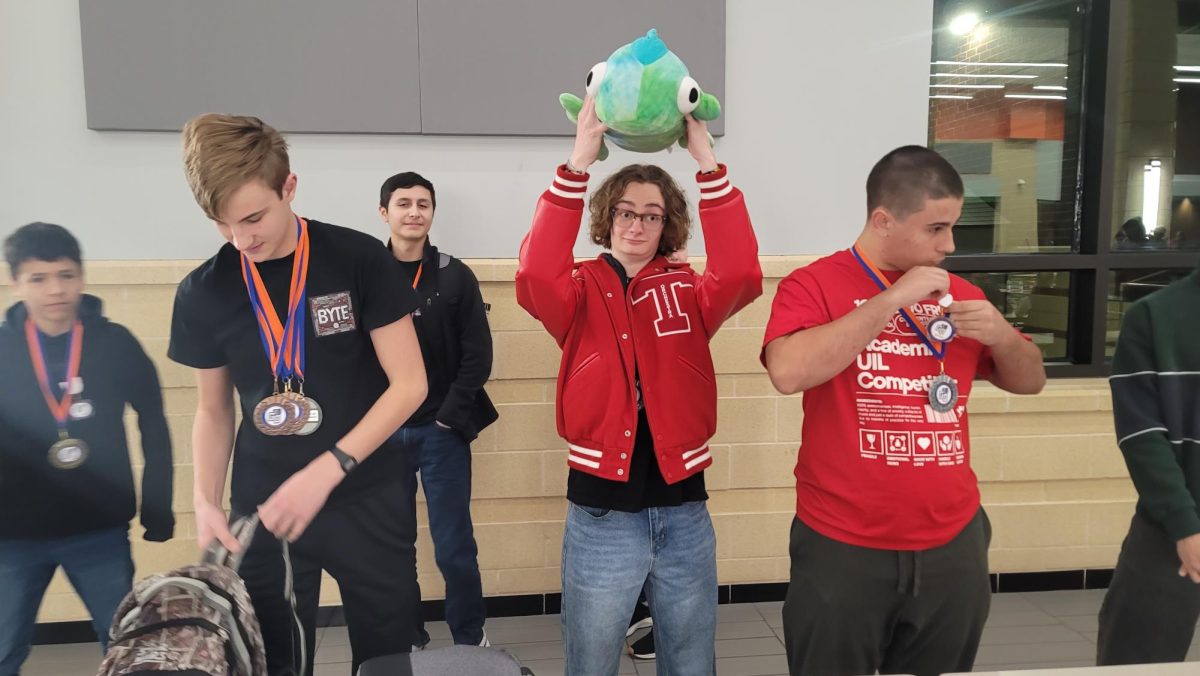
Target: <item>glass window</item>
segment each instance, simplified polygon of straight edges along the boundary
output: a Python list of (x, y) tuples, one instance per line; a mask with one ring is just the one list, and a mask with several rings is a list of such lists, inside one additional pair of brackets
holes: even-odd
[(1072, 274), (1067, 271), (1045, 272), (959, 273), (962, 277), (981, 288), (989, 299), (1011, 323), (1031, 338), (1038, 345), (1047, 361), (1062, 361), (1066, 359), (1068, 331), (1072, 330), (1069, 306)]
[(934, 0), (934, 24), (929, 83), (929, 142), (962, 173), (966, 190), (962, 217), (955, 229), (957, 250), (945, 266), (978, 285), (1007, 318), (1034, 340), (1059, 376), (1104, 377), (1128, 305), (1196, 269), (1200, 240), (1200, 0)]
[(963, 217), (956, 228), (958, 253), (1072, 253), (1076, 240), (1075, 214), (1082, 62), (1081, 20), (1075, 2), (1050, 1), (1018, 3), (995, 0), (981, 3), (940, 2), (938, 7), (942, 21), (935, 33), (929, 83), (931, 147), (943, 154), (962, 174), (966, 190)]
[(1115, 119), (1115, 162), (1113, 199), (1113, 250), (1142, 251), (1200, 248), (1200, 47), (1200, 0), (1181, 0), (1177, 2), (1131, 2), (1120, 7), (1124, 14), (1113, 18), (1128, 29), (1128, 57), (1121, 62), (1123, 86), (1118, 90), (1116, 109), (1110, 113)]
[(1130, 304), (1192, 273), (1195, 268), (1169, 268), (1167, 269), (1127, 269), (1111, 271), (1107, 284), (1107, 300), (1105, 348), (1107, 358), (1112, 356), (1123, 317), (1126, 310)]

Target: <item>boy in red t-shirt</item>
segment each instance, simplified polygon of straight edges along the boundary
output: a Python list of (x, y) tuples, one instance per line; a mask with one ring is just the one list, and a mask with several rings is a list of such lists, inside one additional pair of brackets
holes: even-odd
[(970, 464), (966, 407), (973, 379), (980, 375), (1006, 391), (1033, 394), (1046, 382), (1040, 351), (1005, 320), (978, 287), (937, 267), (954, 249), (952, 229), (961, 214), (964, 190), (959, 174), (943, 157), (925, 147), (905, 146), (889, 153), (874, 166), (867, 181), (868, 221), (854, 246), (796, 270), (780, 284), (766, 332), (762, 357), (775, 388), (786, 394), (804, 391), (804, 420), (797, 466), (797, 515), (791, 530), (791, 579), (782, 615), (791, 674), (912, 673), (919, 675), (971, 670), (990, 602), (987, 556), (990, 531)]

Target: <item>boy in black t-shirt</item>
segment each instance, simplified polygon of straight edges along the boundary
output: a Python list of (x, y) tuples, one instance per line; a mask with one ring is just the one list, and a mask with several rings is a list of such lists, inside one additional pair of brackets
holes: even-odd
[[(338, 580), (349, 631), (354, 668), (370, 657), (407, 650), (413, 642), (412, 607), (416, 601), (415, 518), (405, 494), (403, 453), (386, 441), (423, 401), (428, 386), (410, 314), (417, 305), (384, 247), (364, 233), (297, 217), (291, 208), (297, 184), (281, 134), (257, 118), (208, 114), (189, 121), (183, 132), (186, 176), (198, 203), (229, 243), (182, 281), (175, 300), (169, 357), (196, 370), (199, 403), (193, 430), (197, 543), (203, 548), (214, 538), (236, 549), (221, 503), (228, 462), (233, 457), (231, 504), (234, 515), (258, 513), (263, 524), (240, 567), (262, 625), (270, 674), (288, 669), (306, 647), (305, 673), (311, 674), (321, 569)], [(290, 607), (284, 595), (285, 569), (277, 538), (289, 539), (298, 613), (305, 632), (302, 645), (293, 637)], [(234, 388), (241, 402), (242, 422), (234, 438)]]

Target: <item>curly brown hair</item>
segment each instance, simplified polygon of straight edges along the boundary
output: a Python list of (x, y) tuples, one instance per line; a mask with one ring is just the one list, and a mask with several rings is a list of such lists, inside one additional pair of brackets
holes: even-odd
[(590, 221), (589, 229), (592, 242), (607, 249), (611, 249), (611, 235), (613, 223), (613, 210), (631, 183), (646, 183), (656, 185), (664, 196), (665, 220), (657, 254), (667, 255), (684, 247), (690, 237), (691, 221), (686, 196), (671, 176), (658, 166), (645, 164), (632, 164), (621, 169), (606, 179), (591, 197), (589, 205)]

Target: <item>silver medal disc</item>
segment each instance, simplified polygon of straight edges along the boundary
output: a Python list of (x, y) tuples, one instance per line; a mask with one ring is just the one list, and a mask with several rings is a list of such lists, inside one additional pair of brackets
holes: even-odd
[(309, 406), (308, 413), (307, 422), (295, 432), (296, 435), (305, 436), (314, 433), (321, 425), (323, 418), (323, 412), (320, 406), (315, 400), (310, 397), (306, 397), (305, 399)]
[(932, 378), (929, 389), (929, 400), (930, 406), (935, 412), (944, 413), (951, 411), (957, 403), (958, 397), (958, 388), (956, 382), (949, 376), (942, 374)]

